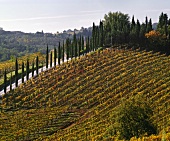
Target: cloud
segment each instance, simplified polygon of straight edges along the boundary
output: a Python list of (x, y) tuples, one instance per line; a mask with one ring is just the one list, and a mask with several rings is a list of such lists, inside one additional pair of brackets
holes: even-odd
[(39, 20), (52, 19), (57, 19), (69, 17), (69, 15), (62, 15), (64, 16), (59, 16), (45, 17), (38, 17), (26, 18), (14, 19), (10, 19), (0, 20), (0, 22), (8, 22), (21, 21), (26, 21)]
[(56, 19), (67, 18), (81, 16), (86, 16), (95, 15), (99, 13), (96, 11), (83, 11), (78, 14), (72, 15), (68, 15), (54, 16), (39, 17), (24, 18), (14, 19), (8, 19), (0, 20), (0, 22), (9, 22), (24, 21), (30, 21), (41, 20)]

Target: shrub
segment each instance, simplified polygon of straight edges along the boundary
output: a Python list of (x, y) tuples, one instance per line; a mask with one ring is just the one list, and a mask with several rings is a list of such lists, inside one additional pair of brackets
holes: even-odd
[(156, 125), (155, 127), (150, 119), (150, 118), (153, 114), (153, 112), (150, 106), (149, 107), (149, 102), (144, 98), (137, 96), (136, 96), (124, 101), (119, 105), (121, 106), (117, 109), (116, 122), (116, 131), (119, 135), (121, 139), (125, 139), (129, 140), (132, 137), (136, 136), (137, 138), (146, 134), (148, 135), (155, 134), (156, 132)]

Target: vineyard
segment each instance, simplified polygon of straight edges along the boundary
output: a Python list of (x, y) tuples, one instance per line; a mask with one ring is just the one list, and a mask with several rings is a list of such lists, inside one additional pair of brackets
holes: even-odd
[[(154, 112), (152, 119), (157, 126), (160, 134), (159, 136), (153, 135), (144, 139), (149, 140), (161, 140), (163, 131), (167, 140), (170, 140), (170, 71), (169, 67), (170, 61), (170, 57), (156, 53), (137, 50), (120, 50), (113, 48), (103, 50), (99, 50), (71, 60), (39, 74), (39, 76), (31, 79), (14, 90), (4, 95), (2, 99), (0, 117), (0, 140), (83, 140), (115, 140), (118, 138), (114, 134), (113, 126), (115, 122), (114, 111), (121, 103), (123, 98), (129, 98), (136, 95), (145, 96), (151, 101), (151, 106)], [(133, 137), (133, 141), (138, 140)]]

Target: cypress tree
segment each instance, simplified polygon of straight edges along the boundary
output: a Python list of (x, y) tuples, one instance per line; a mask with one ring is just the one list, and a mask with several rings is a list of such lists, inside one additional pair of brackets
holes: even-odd
[(74, 50), (75, 48), (75, 53), (74, 54), (76, 59), (77, 55), (77, 38), (74, 42), (74, 48), (75, 46)]
[(12, 73), (11, 71), (10, 82), (10, 92), (12, 89)]
[(73, 57), (73, 52), (74, 54), (73, 47), (73, 41), (71, 44), (71, 60)]
[(137, 23), (135, 29), (136, 27), (136, 34), (137, 42), (139, 42), (140, 29), (141, 27), (140, 28), (140, 23), (138, 19), (137, 18)]
[(34, 77), (34, 61), (33, 59), (32, 66), (32, 77)]
[(7, 81), (7, 77), (6, 70), (5, 68), (4, 75), (4, 93), (6, 93)]
[(151, 31), (152, 29), (152, 20), (150, 19), (148, 23), (146, 31), (147, 31), (147, 33)]
[(18, 87), (18, 61), (16, 57), (15, 68), (15, 86)]
[(147, 30), (148, 24), (148, 19), (146, 15), (145, 21), (146, 29), (146, 33), (150, 32)]
[(73, 39), (74, 49), (74, 56), (76, 59), (77, 55), (77, 41), (75, 31), (74, 33)]
[(100, 47), (103, 47), (104, 40), (103, 35), (103, 23), (104, 22), (100, 21)]
[(82, 46), (82, 48), (81, 46), (83, 53), (84, 51), (84, 37), (82, 35), (81, 39), (82, 38), (81, 42)]
[(80, 58), (81, 50), (81, 35), (78, 42), (78, 55)]
[(52, 52), (51, 50), (50, 57), (50, 69), (52, 66)]
[(168, 18), (167, 14), (164, 14), (164, 32), (167, 38), (168, 34)]
[(96, 36), (95, 29), (95, 23), (93, 22), (92, 37), (93, 43), (93, 47), (92, 47), (94, 51), (95, 45), (95, 34)]
[(89, 35), (86, 40), (86, 53), (90, 52), (89, 51)]
[(64, 64), (64, 41), (63, 41), (62, 54), (62, 61)]
[[(38, 73), (39, 67), (39, 59), (37, 55), (36, 60), (36, 73), (38, 76), (39, 71)], [(43, 66), (42, 65), (42, 67), (43, 67)]]
[(60, 43), (59, 41), (58, 52), (58, 65), (60, 65), (61, 53)]
[(100, 35), (99, 26), (97, 26), (97, 46), (96, 44), (97, 50), (100, 44)]
[(93, 51), (93, 41), (91, 37), (90, 40), (90, 51)]
[(69, 59), (69, 38), (67, 38), (66, 43), (66, 50), (67, 62)]
[(24, 83), (24, 62), (22, 62), (22, 83)]
[(26, 80), (29, 80), (29, 60), (27, 58), (26, 67)]
[(54, 49), (54, 66), (56, 66), (56, 62), (57, 54), (56, 55), (57, 51), (56, 53), (56, 46)]
[(48, 56), (48, 45), (47, 43), (46, 55), (46, 69), (48, 69), (48, 59), (49, 61)]
[(134, 18), (134, 14), (132, 18), (131, 31), (133, 31), (133, 29), (134, 29), (136, 24)]

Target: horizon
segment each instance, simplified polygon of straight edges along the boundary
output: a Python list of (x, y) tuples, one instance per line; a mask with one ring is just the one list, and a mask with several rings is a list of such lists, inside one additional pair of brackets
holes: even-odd
[(110, 2), (109, 0), (85, 0), (87, 1), (79, 0), (35, 0), (37, 1), (29, 0), (25, 0), (23, 3), (23, 0), (0, 0), (0, 26), (3, 30), (8, 31), (19, 31), (27, 33), (35, 33), (43, 30), (44, 33), (51, 33), (62, 32), (69, 29), (73, 30), (76, 29), (81, 29), (81, 27), (87, 28), (92, 26), (93, 22), (97, 25), (99, 21), (104, 19), (104, 15), (111, 11), (111, 12), (115, 12), (119, 11), (123, 13), (128, 14), (130, 18), (134, 15), (135, 19), (139, 19), (140, 23), (144, 22), (146, 16), (152, 19), (152, 23), (158, 22), (159, 17), (162, 12), (167, 13), (167, 15), (170, 15), (170, 7), (169, 9), (170, 2), (166, 1), (156, 0), (158, 1), (152, 0), (149, 1), (145, 0), (139, 1), (131, 0), (124, 2), (116, 1), (114, 0)]

